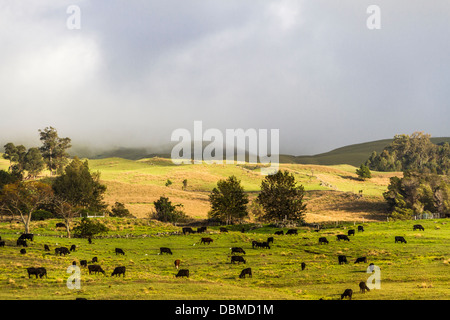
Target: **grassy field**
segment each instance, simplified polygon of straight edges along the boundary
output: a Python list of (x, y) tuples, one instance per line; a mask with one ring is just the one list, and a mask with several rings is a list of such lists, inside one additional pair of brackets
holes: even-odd
[[(342, 292), (348, 288), (354, 289), (354, 300), (373, 299), (450, 299), (450, 253), (448, 249), (450, 238), (450, 225), (447, 220), (421, 220), (426, 231), (413, 231), (413, 221), (403, 222), (372, 222), (364, 224), (365, 231), (350, 237), (350, 242), (337, 241), (335, 235), (346, 233), (348, 229), (357, 227), (350, 223), (317, 232), (305, 227), (299, 229), (299, 234), (291, 236), (274, 236), (275, 240), (270, 249), (252, 249), (251, 240), (264, 240), (278, 229), (265, 226), (250, 230), (251, 225), (246, 225), (247, 231), (242, 233), (237, 225), (227, 233), (220, 233), (212, 226), (207, 231), (214, 242), (209, 245), (200, 244), (201, 234), (177, 235), (167, 233), (181, 231), (181, 228), (144, 219), (103, 218), (103, 222), (111, 229), (106, 236), (123, 238), (110, 238), (94, 239), (91, 245), (84, 239), (66, 239), (63, 231), (54, 230), (57, 220), (33, 222), (32, 231), (35, 235), (35, 241), (29, 243), (26, 254), (21, 255), (15, 241), (22, 230), (22, 224), (0, 223), (0, 235), (7, 245), (0, 249), (0, 299), (71, 299), (82, 297), (90, 299), (167, 300), (200, 299), (234, 300), (273, 299), (278, 300), (339, 299)], [(69, 275), (66, 271), (72, 261), (91, 260), (94, 256), (98, 256), (99, 263), (107, 274), (89, 275), (85, 267), (81, 272), (81, 289), (69, 290), (66, 285)], [(370, 275), (366, 272), (369, 262), (381, 267), (381, 289), (371, 291), (365, 294), (359, 293), (358, 282), (367, 280)], [(235, 246), (242, 247), (245, 251), (246, 264), (230, 264), (230, 248)], [(48, 278), (41, 279), (28, 278), (26, 267), (41, 266), (48, 270)], [(190, 269), (190, 278), (175, 278), (176, 270), (173, 263), (176, 258), (182, 261), (181, 268)], [(77, 250), (66, 257), (54, 255), (54, 247), (77, 245)], [(125, 266), (127, 270), (126, 276), (118, 278), (109, 276), (116, 266)], [(239, 273), (244, 267), (252, 267), (253, 278), (239, 279)], [(172, 248), (173, 255), (158, 255), (161, 246)], [(340, 254), (346, 254), (349, 264), (339, 265), (336, 257)], [(407, 244), (394, 243), (394, 236), (405, 236)], [(329, 241), (329, 245), (318, 245), (319, 236), (325, 236)], [(356, 257), (367, 256), (367, 263), (355, 264)], [(114, 249), (123, 248), (126, 254), (115, 256)], [(45, 253), (43, 247), (47, 243), (51, 249), (51, 253)], [(301, 262), (306, 262), (306, 268), (303, 272), (300, 267)]]

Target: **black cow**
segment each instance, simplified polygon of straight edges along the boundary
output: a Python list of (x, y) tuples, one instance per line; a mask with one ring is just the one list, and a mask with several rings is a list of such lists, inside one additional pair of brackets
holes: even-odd
[(365, 293), (366, 289), (368, 291), (370, 291), (370, 290), (366, 284), (366, 282), (362, 281), (359, 283), (360, 291), (361, 293)]
[(34, 234), (26, 233), (22, 234), (21, 234), (19, 238), (20, 239), (33, 241), (34, 237)]
[(97, 274), (98, 273), (103, 273), (105, 276), (105, 271), (102, 269), (100, 265), (90, 265), (88, 266), (89, 274), (93, 273)]
[(36, 276), (36, 280), (39, 276), (39, 278), (43, 278), (44, 274), (45, 275), (47, 279), (47, 272), (45, 268), (41, 267), (35, 268), (33, 267), (27, 268), (27, 271), (30, 279), (32, 274)]
[(232, 250), (231, 252), (232, 254), (237, 253), (241, 253), (246, 254), (246, 253), (242, 248), (238, 247), (232, 247), (231, 250)]
[(207, 227), (201, 227), (197, 228), (197, 233), (204, 233), (207, 229)]
[(201, 242), (199, 243), (204, 244), (208, 243), (208, 246), (212, 241), (213, 243), (213, 239), (209, 238), (201, 238)]
[(27, 242), (25, 239), (21, 239), (19, 238), (16, 243), (17, 247), (18, 246), (28, 247)]
[(270, 237), (267, 239), (267, 243), (273, 243), (274, 242), (274, 238), (272, 237)]
[(160, 254), (166, 253), (169, 254), (173, 255), (172, 254), (172, 252), (170, 248), (165, 247), (161, 247), (160, 250)]
[(124, 266), (119, 266), (121, 267), (116, 267), (112, 273), (111, 276), (113, 276), (117, 275), (119, 278), (122, 274), (124, 278), (125, 276), (126, 267)]
[(63, 223), (60, 222), (56, 224), (56, 228), (66, 228), (66, 225)]
[(327, 244), (329, 243), (326, 237), (320, 237), (319, 240), (319, 244)]
[(359, 263), (362, 262), (367, 263), (367, 258), (365, 257), (358, 257), (355, 262), (355, 263)]
[(93, 263), (97, 263), (98, 262), (98, 258), (97, 257), (93, 257), (95, 258), (92, 258), (91, 262)]
[(347, 235), (337, 235), (337, 241), (343, 240), (346, 241), (350, 241), (350, 240)]
[(63, 255), (65, 256), (66, 254), (70, 254), (70, 252), (68, 248), (64, 247), (60, 247), (55, 249), (55, 255), (61, 255), (59, 256)]
[(85, 267), (87, 267), (87, 260), (80, 260), (80, 266)]
[(289, 229), (286, 233), (286, 235), (290, 235), (294, 234), (297, 235), (298, 233), (297, 229)]
[(75, 260), (74, 262), (73, 260), (72, 265), (76, 266), (77, 264)]
[(76, 251), (76, 245), (71, 245), (70, 250), (71, 251)]
[(346, 256), (344, 255), (339, 255), (338, 257), (338, 261), (340, 265), (344, 263), (348, 263), (347, 260)]
[(349, 231), (348, 229), (348, 236), (349, 236), (353, 235), (354, 237), (355, 233), (355, 230), (354, 229), (350, 229)]
[(418, 229), (424, 231), (424, 227), (422, 225), (418, 224), (413, 226), (413, 231), (417, 230)]
[(3, 240), (1, 241), (0, 242), (0, 247), (5, 247), (5, 241)]
[(228, 230), (224, 227), (220, 227), (220, 232), (228, 232)]
[(260, 245), (261, 248), (265, 248), (270, 249), (269, 243), (267, 242), (262, 242)]
[(118, 254), (125, 255), (125, 252), (120, 248), (115, 248), (115, 254), (118, 255)]
[(346, 297), (348, 297), (350, 301), (352, 298), (353, 290), (351, 289), (346, 289), (342, 295), (341, 293), (341, 300), (345, 298)]
[(399, 242), (403, 243), (407, 243), (405, 239), (403, 238), (405, 237), (399, 236), (395, 236), (395, 243)]
[(364, 232), (364, 227), (362, 226), (358, 226), (358, 232)]
[(256, 241), (252, 241), (252, 248), (259, 247), (261, 244), (261, 242)]
[(189, 270), (187, 269), (180, 269), (176, 275), (174, 276), (177, 277), (187, 277), (188, 279), (189, 275)]
[(280, 231), (277, 231), (273, 234), (278, 235), (284, 235), (284, 233), (281, 229)]
[(185, 234), (195, 233), (195, 231), (190, 227), (183, 227), (182, 229), (182, 233)]
[(252, 272), (251, 268), (245, 268), (247, 269), (243, 269), (240, 274), (239, 277), (240, 278), (245, 278), (246, 274), (247, 275), (250, 277), (252, 277)]
[(301, 266), (302, 271), (305, 270), (306, 266), (306, 264), (307, 263), (303, 262), (302, 261)]
[(44, 251), (50, 251), (50, 249), (48, 245), (46, 243), (44, 246)]
[(26, 249), (21, 249), (20, 252), (22, 254), (26, 254)]
[(241, 261), (242, 262), (245, 264), (246, 263), (245, 259), (241, 256), (231, 256), (231, 263), (234, 264), (236, 262), (238, 262), (239, 265)]

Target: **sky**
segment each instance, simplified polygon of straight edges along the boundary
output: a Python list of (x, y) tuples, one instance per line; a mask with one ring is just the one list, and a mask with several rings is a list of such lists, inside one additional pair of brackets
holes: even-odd
[[(61, 137), (71, 137), (73, 145), (96, 148), (117, 147), (155, 147), (169, 145), (172, 131), (183, 128), (193, 131), (194, 121), (202, 121), (203, 129), (216, 128), (225, 133), (225, 129), (279, 129), (279, 148), (281, 153), (297, 155), (318, 154), (346, 145), (390, 138), (396, 135), (423, 131), (435, 137), (450, 136), (449, 120), (450, 116), (450, 2), (446, 0), (370, 0), (175, 0), (107, 0), (86, 1), (46, 0), (0, 0), (0, 143), (10, 142), (37, 145), (39, 140), (38, 130), (50, 126), (56, 128)], [(370, 29), (366, 22), (375, 16), (366, 10), (371, 4), (379, 7), (379, 29)], [(77, 12), (67, 9), (72, 6), (79, 8)]]

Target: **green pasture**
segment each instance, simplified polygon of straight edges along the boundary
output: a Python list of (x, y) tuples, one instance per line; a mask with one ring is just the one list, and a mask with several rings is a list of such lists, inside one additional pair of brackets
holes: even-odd
[[(0, 235), (7, 245), (0, 248), (0, 299), (73, 299), (80, 297), (91, 299), (163, 300), (204, 299), (230, 300), (237, 299), (252, 300), (338, 299), (346, 288), (353, 288), (355, 300), (372, 299), (376, 300), (395, 299), (450, 299), (450, 225), (446, 219), (420, 221), (426, 231), (413, 231), (414, 221), (370, 223), (364, 223), (365, 231), (351, 236), (349, 242), (336, 240), (336, 234), (347, 234), (348, 229), (358, 227), (352, 224), (316, 231), (307, 227), (298, 228), (299, 235), (272, 235), (279, 229), (268, 226), (259, 227), (254, 225), (229, 226), (229, 233), (220, 233), (217, 227), (209, 227), (206, 234), (181, 235), (170, 233), (182, 231), (180, 227), (142, 219), (103, 218), (103, 222), (111, 229), (105, 236), (113, 238), (95, 238), (90, 245), (86, 239), (67, 239), (63, 229), (54, 229), (57, 220), (33, 222), (32, 231), (35, 235), (35, 240), (29, 243), (26, 254), (20, 254), (15, 242), (22, 229), (20, 224), (0, 223)], [(89, 275), (85, 267), (81, 269), (81, 289), (68, 289), (66, 283), (70, 275), (66, 271), (73, 261), (91, 260), (94, 256), (98, 257), (99, 263), (107, 274)], [(359, 294), (358, 282), (367, 280), (371, 274), (366, 272), (370, 262), (381, 268), (381, 289)], [(41, 279), (28, 278), (26, 267), (41, 266), (48, 270), (48, 278)], [(245, 249), (245, 264), (230, 264), (231, 246)], [(181, 259), (181, 269), (190, 269), (190, 278), (175, 278), (174, 259)], [(54, 247), (77, 245), (77, 250), (66, 257), (54, 255)], [(253, 249), (250, 242), (266, 240), (270, 236), (275, 237), (270, 249)], [(116, 266), (127, 266), (126, 277), (111, 277), (111, 273)], [(247, 267), (252, 267), (253, 277), (244, 279), (238, 277), (241, 270)], [(170, 247), (174, 255), (158, 255), (160, 247)], [(215, 240), (210, 245), (200, 244), (200, 239), (207, 236)], [(339, 265), (337, 255), (347, 255), (348, 264)], [(406, 244), (394, 243), (394, 236), (405, 236)], [(355, 264), (356, 257), (367, 256), (367, 263)], [(319, 245), (318, 238), (324, 236), (329, 240), (329, 245)], [(123, 248), (125, 256), (115, 254), (115, 248)], [(44, 251), (44, 243), (51, 247), (50, 253)], [(306, 269), (302, 271), (299, 265), (306, 262)], [(247, 231), (241, 232), (242, 226)]]

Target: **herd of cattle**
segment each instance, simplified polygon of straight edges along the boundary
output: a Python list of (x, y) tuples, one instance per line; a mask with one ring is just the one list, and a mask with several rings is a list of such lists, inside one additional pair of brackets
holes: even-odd
[[(98, 257), (93, 257), (89, 262), (86, 260), (80, 260), (80, 267), (87, 267), (90, 275), (101, 273), (106, 276), (106, 273), (98, 263)], [(244, 257), (246, 253), (242, 247), (231, 247), (231, 264), (240, 263), (246, 264)], [(27, 240), (33, 241), (35, 235), (26, 233), (20, 235), (16, 242), (16, 247), (23, 247), (20, 251), (21, 254), (26, 254)], [(29, 279), (32, 276), (39, 278), (47, 277), (47, 270), (43, 267), (26, 267)], [(252, 249), (256, 249), (261, 248), (266, 249), (270, 249), (270, 243), (274, 244), (274, 237), (268, 237), (266, 242), (252, 241)], [(65, 256), (78, 249), (73, 244), (70, 248), (62, 247), (55, 248), (54, 252), (56, 256)], [(181, 259), (176, 259), (174, 263), (175, 267), (178, 271), (174, 277), (189, 277), (189, 269), (179, 269), (181, 263)], [(349, 229), (346, 235), (340, 234), (336, 235), (336, 241), (350, 241), (350, 236), (355, 236), (355, 229)], [(195, 231), (189, 227), (182, 227), (182, 235), (206, 232), (207, 227), (200, 227)], [(114, 268), (110, 276), (121, 276), (125, 277), (126, 266), (119, 266)], [(245, 268), (239, 273), (239, 278), (252, 277), (252, 268)], [(294, 235), (298, 234), (297, 229), (290, 229), (285, 233), (281, 230), (274, 233), (276, 235)], [(352, 300), (353, 290), (347, 288), (341, 296), (341, 299), (347, 298)], [(172, 250), (167, 247), (160, 247), (158, 255), (173, 254)], [(339, 265), (348, 263), (347, 256), (343, 255), (338, 255), (338, 263)], [(209, 237), (202, 237), (199, 244), (206, 244), (210, 245), (214, 240)], [(359, 282), (360, 293), (365, 293), (365, 291), (370, 291), (365, 282)], [(395, 236), (395, 243), (407, 243), (403, 236)], [(357, 257), (354, 263), (367, 263), (367, 257)], [(329, 244), (327, 237), (319, 237), (318, 244)], [(115, 248), (115, 255), (125, 255), (125, 252), (120, 248)], [(423, 225), (414, 225), (413, 230), (424, 230)], [(5, 247), (5, 241), (0, 237), (0, 247)], [(301, 269), (305, 271), (306, 263), (301, 262)], [(219, 232), (228, 232), (227, 228), (221, 227)], [(358, 226), (357, 231), (364, 232), (363, 226)], [(50, 251), (49, 245), (45, 244), (44, 251)], [(73, 261), (72, 265), (76, 265), (76, 261)]]

